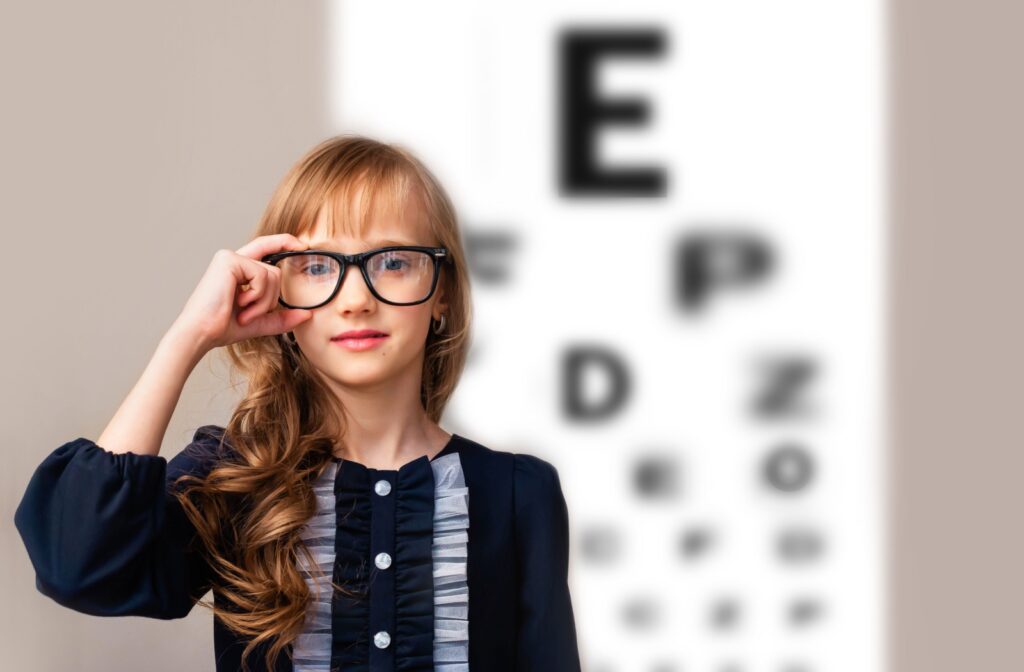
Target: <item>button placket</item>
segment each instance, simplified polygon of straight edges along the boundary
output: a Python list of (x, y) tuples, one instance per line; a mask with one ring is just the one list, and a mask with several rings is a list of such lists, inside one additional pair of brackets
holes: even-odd
[(397, 471), (385, 470), (371, 470), (372, 495), (370, 552), (376, 568), (371, 573), (369, 621), (369, 632), (373, 634), (369, 654), (369, 669), (373, 672), (394, 671), (394, 649), (391, 645), (396, 621), (394, 572), (391, 568), (396, 536), (396, 505), (393, 490), (397, 477)]

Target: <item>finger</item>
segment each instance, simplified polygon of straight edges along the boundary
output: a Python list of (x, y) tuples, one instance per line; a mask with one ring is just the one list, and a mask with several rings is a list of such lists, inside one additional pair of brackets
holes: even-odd
[[(265, 290), (266, 281), (265, 280), (265, 273), (262, 269), (256, 268), (253, 273), (247, 284), (247, 288), (239, 297), (239, 306), (243, 308), (247, 306), (251, 308), (251, 304), (257, 301)], [(245, 311), (238, 314), (240, 319)]]
[[(258, 271), (250, 282), (250, 289), (246, 291), (239, 301), (240, 305), (247, 307), (238, 314), (237, 319), (240, 325), (247, 324), (257, 314), (267, 309), (267, 299), (270, 294), (268, 290), (268, 274), (264, 267)], [(271, 299), (276, 300), (278, 295), (274, 294)]]
[[(251, 281), (242, 286), (237, 297), (237, 306), (243, 308), (267, 295), (275, 297), (279, 296), (280, 290), (280, 269), (266, 264), (253, 264), (250, 260), (246, 262), (254, 271)], [(277, 301), (271, 301), (269, 308)]]
[(250, 285), (247, 284), (239, 288), (239, 294), (238, 292), (236, 303), (239, 308), (244, 308), (250, 304), (258, 298), (258, 291)]
[(263, 265), (263, 272), (260, 277), (259, 293), (252, 305), (244, 311), (244, 322), (241, 315), (240, 313), (240, 324), (250, 323), (263, 314), (273, 312), (280, 303), (280, 282), (278, 269), (268, 265)]
[(281, 270), (275, 266), (266, 265), (267, 275), (267, 292), (275, 298), (275, 299), (271, 307), (273, 310), (273, 305), (278, 303), (276, 299), (281, 296)]
[(283, 233), (257, 237), (237, 250), (237, 254), (259, 261), (266, 255), (281, 251), (292, 250), (298, 251), (308, 249), (308, 244), (291, 234)]
[(252, 306), (246, 309), (247, 315), (247, 321), (251, 322), (263, 314), (272, 312), (275, 307), (278, 303), (278, 294), (269, 292), (265, 289)]
[(301, 309), (283, 309), (261, 315), (254, 320), (250, 326), (256, 336), (264, 336), (281, 334), (289, 331), (312, 317), (314, 311)]
[(246, 286), (251, 287), (256, 279), (266, 276), (267, 268), (273, 268), (269, 265), (252, 259), (243, 255), (224, 250), (227, 255), (224, 258), (227, 266), (235, 281), (237, 288), (241, 288)]

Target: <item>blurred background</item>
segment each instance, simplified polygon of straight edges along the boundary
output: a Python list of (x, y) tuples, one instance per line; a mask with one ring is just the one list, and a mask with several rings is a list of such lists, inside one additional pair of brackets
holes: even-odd
[[(210, 614), (201, 608), (179, 621), (91, 617), (65, 609), (39, 594), (12, 516), (33, 470), (54, 448), (76, 436), (98, 437), (219, 248), (237, 249), (247, 240), (280, 177), (306, 150), (333, 133), (356, 132), (407, 145), (440, 176), (459, 208), (473, 273), (476, 325), (470, 364), (441, 426), (497, 449), (538, 454), (558, 467), (571, 515), (571, 584), (584, 669), (595, 672), (875, 672), (1012, 668), (1020, 653), (1023, 543), (1014, 515), (1023, 505), (1020, 446), (1021, 309), (1014, 291), (1024, 279), (1019, 202), (1021, 89), (1014, 65), (1024, 54), (1016, 34), (1023, 11), (1006, 3), (879, 0), (552, 3), (522, 6), (459, 2), (182, 2), (5, 3), (2, 8), (4, 284), (9, 294), (2, 424), (9, 456), (2, 480), (5, 668), (23, 670), (212, 669)], [(218, 351), (193, 372), (160, 453), (173, 458), (200, 424), (225, 423), (238, 396)]]

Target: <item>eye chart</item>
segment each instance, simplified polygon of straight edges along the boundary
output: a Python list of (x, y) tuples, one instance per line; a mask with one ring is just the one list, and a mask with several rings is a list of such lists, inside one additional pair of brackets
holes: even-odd
[(878, 0), (542, 3), (374, 2), (332, 3), (328, 29), (331, 118), (337, 132), (360, 132), (404, 144), (420, 154), (449, 190), (460, 213), (471, 263), (475, 315), (473, 351), (443, 425), (499, 449), (534, 453), (557, 466), (570, 510), (572, 594), (584, 670), (599, 672), (880, 672), (884, 665), (884, 351), (884, 12)]

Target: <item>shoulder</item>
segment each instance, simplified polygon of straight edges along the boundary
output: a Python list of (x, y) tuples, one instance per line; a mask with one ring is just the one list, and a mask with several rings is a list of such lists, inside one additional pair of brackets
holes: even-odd
[(525, 485), (536, 487), (552, 488), (559, 485), (559, 477), (557, 469), (552, 463), (532, 454), (522, 453), (513, 454), (515, 476), (517, 480)]
[(478, 471), (491, 472), (506, 472), (511, 473), (513, 453), (495, 449), (457, 433), (452, 433), (454, 445), (465, 467)]
[(516, 510), (536, 509), (549, 512), (564, 507), (564, 500), (558, 471), (552, 463), (532, 454), (518, 453), (514, 455), (514, 481)]
[(557, 477), (557, 471), (551, 463), (531, 454), (492, 448), (462, 435), (454, 434), (458, 451), (463, 458), (470, 461), (488, 463), (493, 466), (500, 464), (506, 466), (510, 474), (514, 474), (517, 478), (550, 480)]
[(212, 424), (201, 426), (195, 431), (191, 442), (168, 462), (167, 473), (168, 480), (173, 481), (185, 474), (202, 477), (209, 473), (218, 463), (232, 456), (234, 452), (229, 441), (224, 427)]
[(467, 468), (474, 472), (486, 473), (490, 481), (497, 480), (501, 476), (508, 480), (514, 494), (518, 509), (529, 503), (546, 504), (561, 498), (561, 486), (558, 471), (552, 463), (533, 454), (494, 449), (460, 435), (459, 439), (459, 451)]

